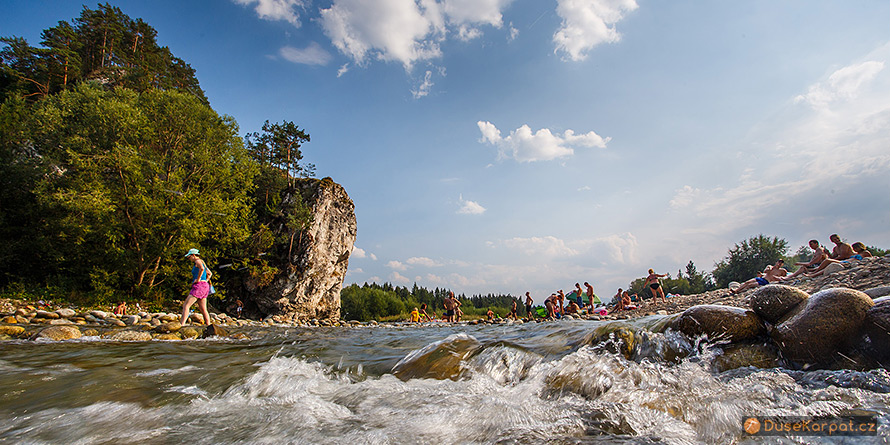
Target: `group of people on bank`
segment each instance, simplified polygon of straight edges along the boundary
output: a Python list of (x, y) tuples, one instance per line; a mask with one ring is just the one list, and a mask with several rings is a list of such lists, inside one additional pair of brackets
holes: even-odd
[(828, 238), (835, 245), (831, 251), (821, 245), (819, 241), (814, 239), (809, 241), (808, 245), (814, 252), (809, 262), (796, 262), (797, 270), (789, 275), (783, 260), (778, 260), (775, 265), (767, 266), (765, 270), (754, 277), (746, 281), (736, 288), (731, 290), (730, 294), (737, 294), (751, 288), (791, 280), (801, 275), (808, 277), (816, 277), (825, 273), (825, 269), (832, 264), (844, 263), (853, 260), (860, 260), (873, 256), (862, 242), (857, 242), (850, 244), (843, 242), (838, 234), (833, 234)]

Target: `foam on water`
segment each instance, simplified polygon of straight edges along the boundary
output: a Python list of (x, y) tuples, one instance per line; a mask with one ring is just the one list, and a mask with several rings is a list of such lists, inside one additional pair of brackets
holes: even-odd
[[(37, 408), (0, 409), (0, 442), (51, 443), (355, 443), (359, 444), (436, 443), (713, 443), (758, 442), (741, 434), (741, 421), (751, 415), (837, 415), (852, 409), (871, 409), (879, 415), (883, 441), (890, 431), (890, 375), (885, 371), (798, 371), (746, 368), (717, 374), (710, 364), (717, 352), (669, 333), (638, 333), (634, 361), (600, 343), (583, 345), (588, 334), (569, 324), (547, 332), (519, 326), (523, 335), (485, 331), (445, 332), (442, 339), (417, 340), (418, 331), (364, 330), (371, 338), (363, 341), (385, 344), (374, 351), (402, 351), (382, 371), (368, 375), (361, 359), (346, 357), (358, 351), (341, 346), (324, 331), (295, 331), (257, 348), (217, 342), (215, 354), (192, 344), (152, 343), (150, 352), (132, 345), (111, 345), (75, 356), (85, 365), (39, 365), (22, 358), (16, 361), (0, 360), (0, 371), (33, 378), (60, 373), (78, 379), (114, 377), (107, 390), (119, 399), (57, 405), (23, 405)], [(833, 443), (837, 439), (791, 438), (784, 443)], [(144, 400), (125, 401), (139, 388), (146, 392)], [(107, 348), (140, 355), (134, 358), (113, 354)], [(88, 361), (98, 353), (111, 354), (102, 362)], [(162, 388), (160, 397), (144, 389), (153, 385)], [(219, 367), (237, 366), (238, 373), (227, 373)], [(59, 353), (71, 354), (80, 350), (65, 346)], [(114, 391), (115, 387), (127, 384), (127, 391)], [(22, 386), (24, 396), (33, 386)]]

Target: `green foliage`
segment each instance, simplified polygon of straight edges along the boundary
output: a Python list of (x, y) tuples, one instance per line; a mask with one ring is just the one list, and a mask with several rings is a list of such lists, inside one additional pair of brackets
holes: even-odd
[[(244, 149), (233, 120), (219, 116), (196, 97), (174, 91), (149, 90), (141, 93), (125, 89), (107, 91), (95, 84), (80, 84), (76, 88), (53, 95), (28, 107), (17, 101), (7, 101), (3, 107), (0, 122), (21, 121), (28, 131), (10, 124), (0, 127), (3, 154), (17, 159), (9, 167), (23, 187), (34, 186), (16, 201), (15, 211), (39, 216), (38, 220), (14, 222), (4, 218), (3, 231), (25, 233), (33, 228), (54, 235), (28, 247), (41, 261), (38, 271), (27, 270), (15, 264), (3, 264), (8, 275), (32, 279), (63, 280), (104, 299), (121, 292), (137, 298), (153, 294), (181, 292), (187, 271), (181, 260), (182, 252), (212, 238), (216, 248), (202, 248), (212, 262), (218, 251), (247, 239), (252, 218), (250, 197), (257, 168)], [(1, 247), (0, 258), (20, 259), (24, 249)], [(24, 146), (31, 152), (30, 157), (21, 153)], [(28, 197), (35, 199), (31, 204), (23, 201)]]
[(883, 249), (873, 246), (867, 246), (867, 250), (875, 256), (878, 257), (887, 256), (885, 255), (890, 254), (890, 249)]
[[(353, 284), (341, 290), (341, 318), (363, 321), (376, 320), (406, 320), (412, 308), (427, 304), (426, 312), (433, 318), (445, 312), (443, 304), (450, 291), (437, 288), (431, 291), (415, 284), (411, 290), (404, 287), (395, 287), (388, 282), (381, 285), (375, 283), (360, 286)], [(469, 297), (465, 295), (455, 295), (462, 304), (461, 309), (467, 318), (478, 318), (485, 317), (489, 308), (502, 317), (509, 315), (514, 300), (513, 296), (488, 294)], [(525, 307), (517, 300), (517, 315), (525, 316)]]
[(81, 80), (96, 80), (111, 86), (122, 86), (142, 92), (152, 89), (177, 90), (195, 96), (204, 104), (208, 103), (191, 67), (182, 60), (172, 55), (168, 48), (158, 46), (154, 29), (140, 19), (133, 20), (117, 8), (106, 3), (93, 10), (85, 7), (78, 18), (73, 20), (73, 24), (61, 20), (57, 26), (44, 30), (41, 35), (41, 47), (31, 47), (24, 39), (17, 37), (2, 37), (0, 42), (7, 44), (0, 52), (0, 100), (11, 97), (39, 99), (74, 86)]
[(776, 237), (770, 238), (761, 234), (736, 244), (728, 251), (728, 256), (716, 264), (712, 274), (718, 287), (722, 288), (732, 281), (743, 281), (753, 277), (767, 266), (774, 263), (780, 259), (784, 259), (788, 249), (787, 241)]
[(270, 167), (279, 170), (282, 177), (286, 179), (293, 177), (313, 177), (315, 169), (314, 165), (300, 163), (303, 157), (300, 148), (304, 142), (310, 142), (310, 136), (293, 123), (288, 121), (271, 124), (267, 119), (262, 128), (262, 132), (249, 133), (245, 138), (246, 144), (254, 159), (261, 165)]

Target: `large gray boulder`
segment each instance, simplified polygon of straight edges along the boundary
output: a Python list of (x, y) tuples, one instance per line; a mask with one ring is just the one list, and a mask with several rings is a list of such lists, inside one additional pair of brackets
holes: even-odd
[(252, 299), (263, 315), (280, 315), (289, 320), (328, 319), (340, 317), (340, 293), (347, 269), (349, 257), (353, 249), (356, 235), (356, 221), (353, 203), (342, 186), (333, 182), (330, 178), (299, 180), (295, 186), (299, 194), (289, 193), (283, 200), (303, 199), (303, 204), (310, 209), (311, 219), (309, 227), (295, 237), (287, 247), (289, 254), (285, 265), (278, 265), (283, 270), (269, 284), (261, 287), (248, 285), (248, 290), (252, 291)]
[(885, 297), (874, 300), (874, 306), (867, 310), (863, 328), (863, 333), (867, 338), (867, 342), (866, 346), (869, 352), (882, 362), (886, 362), (890, 361), (890, 297)]
[(799, 364), (826, 364), (838, 358), (838, 352), (851, 346), (856, 340), (865, 320), (867, 312), (874, 304), (871, 298), (863, 292), (851, 289), (834, 288), (818, 292), (802, 302), (782, 318), (770, 334), (774, 342), (779, 348), (785, 358)]
[(759, 287), (750, 297), (749, 304), (753, 311), (765, 321), (771, 324), (775, 324), (783, 317), (802, 302), (810, 296), (801, 290), (791, 286), (776, 284)]
[(671, 328), (693, 337), (705, 334), (711, 339), (718, 338), (726, 339), (733, 342), (747, 340), (766, 334), (766, 330), (761, 318), (752, 311), (736, 307), (713, 305), (699, 305), (687, 309), (670, 323)]

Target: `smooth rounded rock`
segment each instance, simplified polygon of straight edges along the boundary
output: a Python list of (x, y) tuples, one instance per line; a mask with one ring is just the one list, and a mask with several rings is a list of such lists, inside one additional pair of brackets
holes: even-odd
[(94, 310), (90, 312), (90, 315), (99, 319), (104, 319), (108, 317), (108, 313), (103, 311), (98, 310)]
[(43, 310), (39, 310), (35, 312), (38, 318), (52, 319), (58, 319), (60, 318), (59, 314), (56, 313)]
[(154, 332), (161, 333), (170, 333), (178, 331), (182, 328), (182, 326), (179, 321), (173, 321), (161, 324), (153, 328)]
[(783, 317), (770, 335), (786, 359), (801, 364), (824, 364), (836, 359), (840, 350), (849, 347), (857, 337), (864, 322), (868, 311), (874, 304), (871, 298), (862, 292), (850, 289), (835, 288), (821, 291), (811, 296)]
[(184, 339), (191, 339), (199, 337), (202, 333), (194, 327), (188, 326), (183, 326), (178, 332), (182, 337)]
[(216, 324), (212, 324), (206, 327), (200, 338), (219, 337), (223, 337), (228, 336), (228, 332), (223, 328)]
[(13, 324), (18, 323), (18, 321), (16, 317), (14, 316), (7, 316), (0, 320), (0, 322), (7, 324)]
[(71, 325), (76, 324), (72, 321), (67, 319), (61, 318), (59, 319), (53, 319), (49, 320), (47, 324), (52, 325)]
[(863, 332), (867, 338), (869, 352), (870, 352), (878, 358), (883, 361), (890, 359), (890, 297), (884, 297), (874, 301), (875, 305), (867, 311), (863, 327)]
[(85, 337), (94, 337), (99, 335), (98, 331), (95, 329), (90, 328), (82, 331), (82, 335)]
[(73, 317), (77, 314), (76, 313), (73, 309), (64, 308), (56, 311), (54, 312), (57, 314), (62, 318), (69, 318)]
[(758, 288), (750, 297), (749, 303), (752, 310), (765, 321), (771, 324), (775, 324), (784, 316), (809, 297), (807, 293), (797, 288), (785, 285), (775, 284)]
[(0, 335), (7, 335), (11, 337), (16, 337), (20, 336), (25, 333), (25, 328), (20, 326), (0, 326)]
[(719, 372), (723, 372), (729, 370), (744, 367), (754, 367), (764, 369), (775, 368), (779, 366), (779, 360), (778, 352), (774, 346), (761, 344), (740, 344), (738, 345), (731, 345), (723, 349), (723, 352), (714, 359), (713, 364), (714, 368)]
[(880, 287), (875, 287), (864, 291), (865, 294), (869, 295), (872, 299), (876, 299), (884, 297), (890, 296), (890, 286), (878, 286)]
[(156, 340), (173, 341), (178, 341), (183, 339), (180, 336), (175, 333), (158, 333), (160, 334), (155, 334), (151, 337)]
[(717, 338), (724, 338), (734, 342), (751, 339), (766, 334), (766, 330), (761, 318), (752, 311), (741, 308), (716, 305), (702, 305), (691, 307), (682, 313), (670, 323), (670, 327), (689, 336), (695, 337), (703, 334), (712, 339)]
[(108, 338), (113, 341), (150, 341), (152, 338), (150, 333), (142, 331), (123, 330), (115, 333)]
[(56, 341), (60, 341), (80, 338), (82, 335), (81, 331), (77, 328), (73, 326), (51, 326), (40, 331), (32, 338), (37, 339), (46, 339)]

